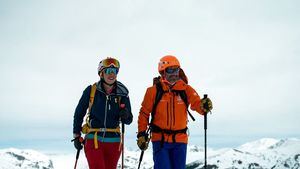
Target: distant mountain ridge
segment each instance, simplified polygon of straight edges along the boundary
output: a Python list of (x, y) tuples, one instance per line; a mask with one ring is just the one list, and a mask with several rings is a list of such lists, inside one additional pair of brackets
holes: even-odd
[[(221, 150), (224, 152), (217, 153), (213, 156), (208, 154), (208, 163), (211, 167), (209, 168), (237, 168), (260, 169), (296, 169), (300, 168), (300, 139), (283, 139), (279, 140), (268, 138), (262, 139), (244, 144), (236, 148), (224, 150)], [(199, 169), (203, 167), (203, 160), (198, 160), (187, 164), (187, 168), (192, 169)]]
[[(246, 143), (238, 147), (232, 148), (213, 149), (209, 148), (207, 153), (208, 157), (207, 161), (209, 169), (236, 169), (247, 169), (300, 169), (300, 139), (293, 138), (287, 139), (280, 139), (264, 138), (255, 141)], [(0, 150), (0, 169), (58, 169), (73, 168), (74, 162), (75, 154), (69, 154), (66, 156), (60, 154), (47, 156), (35, 151), (31, 150), (8, 149)], [(203, 168), (204, 162), (204, 149), (205, 148), (189, 144), (187, 152), (187, 169), (199, 169)], [(140, 152), (139, 150), (131, 150), (125, 149), (125, 169), (133, 169), (137, 168)], [(150, 147), (145, 153), (141, 168), (148, 169), (153, 168), (152, 152)], [(88, 169), (83, 151), (78, 164), (78, 169)]]
[(43, 154), (33, 150), (21, 150), (13, 148), (8, 148), (10, 149), (6, 149), (0, 150), (0, 158), (1, 160), (0, 165), (0, 169), (53, 169), (53, 164), (49, 157)]

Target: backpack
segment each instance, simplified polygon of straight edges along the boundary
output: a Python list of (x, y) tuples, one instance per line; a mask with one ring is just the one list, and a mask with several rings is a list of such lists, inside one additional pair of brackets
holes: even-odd
[[(150, 126), (154, 124), (153, 123), (156, 111), (157, 106), (160, 101), (162, 97), (165, 92), (162, 88), (162, 86), (160, 82), (160, 76), (153, 78), (153, 85), (157, 86), (156, 87), (156, 93), (155, 100), (154, 104), (152, 108), (151, 119)], [(171, 90), (177, 94), (175, 95), (180, 95), (181, 99), (183, 100), (185, 104), (189, 115), (192, 120), (195, 121), (195, 119), (188, 109), (189, 104), (187, 98), (186, 92), (183, 90)], [(182, 69), (180, 69), (183, 73), (185, 77), (184, 79), (180, 76), (183, 81), (188, 82), (186, 77)]]
[[(82, 133), (87, 134), (89, 129), (91, 128), (90, 124), (89, 124), (91, 109), (94, 102), (95, 95), (97, 88), (97, 82), (95, 83), (92, 85), (91, 84), (91, 88), (89, 100), (88, 111), (85, 118), (85, 123), (82, 127)], [(118, 100), (119, 105), (121, 105), (121, 98), (119, 95)]]

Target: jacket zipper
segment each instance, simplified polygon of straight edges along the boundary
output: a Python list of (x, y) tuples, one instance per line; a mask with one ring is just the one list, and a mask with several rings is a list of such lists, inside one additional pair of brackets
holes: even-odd
[(172, 98), (170, 98), (170, 131), (172, 128), (173, 117), (172, 114)]
[(169, 106), (167, 101), (167, 127), (169, 124), (169, 119), (170, 121), (169, 116)]
[[(104, 124), (104, 128), (106, 128), (106, 124), (107, 114), (107, 107), (108, 103), (109, 95), (106, 95), (106, 100), (105, 107), (105, 111)], [(105, 136), (105, 130), (103, 133), (103, 139)]]
[(174, 100), (176, 96), (176, 93), (175, 96), (173, 95), (172, 94), (173, 98), (173, 118), (174, 116), (173, 121), (173, 126), (175, 126), (175, 116), (176, 118), (175, 113), (175, 104)]

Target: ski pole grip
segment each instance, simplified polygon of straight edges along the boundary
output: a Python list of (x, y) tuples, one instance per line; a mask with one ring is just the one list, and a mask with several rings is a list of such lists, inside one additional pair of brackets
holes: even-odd
[[(208, 111), (209, 107), (208, 102), (205, 102), (207, 103), (203, 103), (205, 104), (203, 105), (205, 109), (207, 109)], [(206, 94), (204, 94), (204, 99), (207, 99), (208, 97), (208, 95)]]

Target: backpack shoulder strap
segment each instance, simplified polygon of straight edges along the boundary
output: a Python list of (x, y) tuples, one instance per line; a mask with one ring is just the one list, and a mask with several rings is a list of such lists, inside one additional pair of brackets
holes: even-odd
[(93, 104), (96, 91), (97, 87), (97, 83), (94, 83), (91, 87), (90, 95), (89, 102), (88, 111), (86, 117), (86, 124), (89, 124), (89, 118), (91, 110), (91, 108)]
[(187, 97), (185, 90), (179, 90), (178, 92), (180, 96), (184, 102), (186, 106), (188, 114), (189, 114), (190, 118), (194, 121), (195, 121), (195, 119), (191, 113), (190, 114), (189, 108), (188, 110), (189, 105)]
[(89, 109), (88, 107), (90, 113), (91, 109), (91, 108), (93, 104), (96, 91), (97, 87), (97, 83), (94, 83), (91, 88), (90, 96), (89, 103)]
[(155, 115), (157, 106), (162, 97), (164, 93), (164, 91), (163, 91), (161, 83), (160, 82), (155, 84), (156, 88), (156, 94), (154, 104), (152, 108), (151, 116), (151, 120), (150, 124), (151, 126), (154, 120)]

